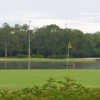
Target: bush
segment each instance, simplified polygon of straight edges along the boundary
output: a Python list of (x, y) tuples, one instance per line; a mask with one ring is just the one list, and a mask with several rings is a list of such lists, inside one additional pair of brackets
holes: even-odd
[(48, 58), (66, 58), (66, 55), (50, 55), (52, 56), (48, 56)]
[(30, 57), (35, 58), (44, 58), (44, 56), (42, 55), (33, 55)]
[(87, 88), (76, 82), (68, 78), (67, 79), (66, 77), (64, 82), (60, 81), (56, 81), (52, 79), (49, 79), (47, 83), (40, 87), (39, 86), (35, 86), (32, 88), (16, 89), (17, 90), (4, 89), (0, 89), (0, 100), (100, 100), (100, 89), (93, 89)]
[(29, 55), (20, 54), (15, 57), (20, 58), (27, 58), (28, 56)]

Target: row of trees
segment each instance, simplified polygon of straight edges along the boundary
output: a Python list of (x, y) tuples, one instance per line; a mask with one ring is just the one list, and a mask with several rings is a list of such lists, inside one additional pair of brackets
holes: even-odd
[(97, 32), (93, 34), (88, 33), (84, 34), (82, 31), (74, 29), (75, 30), (67, 28), (63, 29), (62, 29), (56, 25), (50, 25), (35, 29), (30, 31), (28, 25), (24, 24), (25, 25), (19, 25), (17, 24), (13, 27), (6, 23), (4, 23), (2, 27), (0, 29), (0, 55), (1, 57), (6, 56), (12, 57), (13, 56), (17, 57), (20, 56), (27, 56), (28, 54), (28, 39), (29, 33), (31, 36), (31, 56), (36, 57), (66, 57), (67, 51), (67, 45), (69, 40), (70, 40), (72, 44), (72, 48), (70, 51), (71, 56), (74, 57), (100, 57), (100, 32)]

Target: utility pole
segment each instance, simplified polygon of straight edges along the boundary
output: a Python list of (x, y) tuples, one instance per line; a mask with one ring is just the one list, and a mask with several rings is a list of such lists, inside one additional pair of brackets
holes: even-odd
[(30, 70), (30, 66), (31, 62), (30, 63), (31, 53), (31, 49), (30, 42), (31, 44), (30, 33), (31, 32), (30, 29), (31, 21), (29, 21), (29, 29), (28, 33), (29, 31), (28, 36), (28, 61), (29, 59), (28, 64), (28, 70)]
[(28, 57), (30, 58), (31, 57), (30, 46), (30, 41), (31, 43), (30, 36), (30, 29), (31, 21), (29, 21), (29, 27), (28, 40)]
[(5, 59), (7, 56), (7, 40), (5, 40)]
[(7, 69), (7, 63), (6, 59), (8, 55), (8, 32), (5, 36), (5, 57), (4, 68)]

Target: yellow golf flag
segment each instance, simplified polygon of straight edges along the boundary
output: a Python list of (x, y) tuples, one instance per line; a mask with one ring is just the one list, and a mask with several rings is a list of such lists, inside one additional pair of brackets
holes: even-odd
[(72, 48), (72, 45), (70, 41), (68, 43), (68, 48)]

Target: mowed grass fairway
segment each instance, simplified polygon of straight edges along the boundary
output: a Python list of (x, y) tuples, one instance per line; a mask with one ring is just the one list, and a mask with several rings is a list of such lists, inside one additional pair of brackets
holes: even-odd
[(83, 85), (87, 87), (100, 88), (100, 70), (72, 70), (68, 69), (70, 70), (0, 70), (0, 88), (17, 88), (32, 87), (34, 85), (41, 85), (45, 83), (49, 78), (53, 78), (57, 80), (64, 80), (64, 77), (68, 77), (73, 79), (83, 84)]

